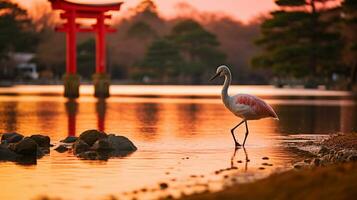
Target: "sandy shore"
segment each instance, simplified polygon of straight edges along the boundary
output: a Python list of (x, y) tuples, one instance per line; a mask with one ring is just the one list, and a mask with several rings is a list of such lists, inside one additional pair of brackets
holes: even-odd
[(345, 134), (343, 135), (336, 135), (323, 141), (316, 143), (312, 143), (302, 144), (303, 149), (310, 155), (310, 158), (304, 160), (297, 164), (294, 170), (272, 175), (267, 178), (252, 183), (242, 184), (238, 184), (219, 192), (213, 193), (208, 192), (201, 194), (197, 194), (180, 198), (185, 200), (208, 199), (237, 199), (241, 200), (246, 199), (295, 199), (299, 200), (304, 199), (354, 199), (357, 195), (357, 142), (357, 134)]

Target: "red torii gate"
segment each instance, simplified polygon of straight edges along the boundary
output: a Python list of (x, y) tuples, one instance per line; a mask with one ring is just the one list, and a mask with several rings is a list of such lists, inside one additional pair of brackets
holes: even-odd
[[(109, 77), (106, 73), (106, 57), (105, 36), (107, 32), (115, 32), (115, 29), (111, 28), (105, 24), (105, 19), (110, 19), (111, 15), (105, 13), (112, 10), (120, 10), (122, 2), (107, 4), (83, 4), (75, 3), (64, 0), (48, 0), (51, 2), (53, 10), (61, 10), (66, 11), (60, 15), (61, 18), (66, 20), (66, 23), (59, 27), (56, 27), (56, 31), (65, 32), (66, 34), (66, 74), (64, 78), (65, 91), (64, 95), (71, 98), (75, 98), (79, 96), (79, 76), (75, 73), (77, 72), (76, 57), (76, 32), (96, 32), (96, 74), (92, 77), (95, 85), (95, 97), (109, 97)], [(96, 19), (96, 23), (90, 28), (81, 28), (79, 24), (76, 23), (76, 18), (87, 18)]]

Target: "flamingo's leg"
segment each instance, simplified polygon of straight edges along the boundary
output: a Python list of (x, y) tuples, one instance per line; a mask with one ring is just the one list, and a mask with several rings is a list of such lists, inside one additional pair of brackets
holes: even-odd
[(247, 122), (248, 121), (244, 120), (246, 128), (245, 139), (244, 137), (243, 146), (244, 147), (247, 137), (249, 133)]
[(242, 124), (245, 120), (242, 120), (240, 123), (233, 128), (231, 129), (231, 133), (235, 142), (235, 145), (236, 147), (241, 146), (237, 141), (234, 134), (234, 130)]

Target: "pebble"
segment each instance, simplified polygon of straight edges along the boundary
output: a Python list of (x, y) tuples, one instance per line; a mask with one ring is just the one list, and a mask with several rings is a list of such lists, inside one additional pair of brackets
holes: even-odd
[(159, 185), (161, 190), (164, 190), (168, 188), (168, 184), (166, 183), (160, 183)]
[(55, 150), (60, 153), (63, 153), (69, 150), (66, 146), (62, 145), (57, 146), (54, 150)]

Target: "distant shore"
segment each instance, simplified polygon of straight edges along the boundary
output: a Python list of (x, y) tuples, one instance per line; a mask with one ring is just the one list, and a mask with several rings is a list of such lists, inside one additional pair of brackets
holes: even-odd
[(307, 152), (312, 158), (306, 159), (299, 164), (295, 165), (296, 169), (281, 173), (272, 175), (264, 179), (252, 183), (242, 184), (238, 184), (216, 193), (205, 193), (182, 197), (181, 200), (212, 199), (218, 199), (222, 200), (235, 199), (243, 200), (248, 199), (294, 199), (298, 200), (305, 199), (322, 199), (326, 200), (333, 199), (354, 199), (357, 195), (357, 133), (353, 134), (347, 134), (334, 136), (317, 144), (309, 142), (303, 145), (310, 147), (317, 145), (320, 147), (318, 151), (311, 150), (314, 148), (304, 148), (312, 151)]
[[(110, 88), (110, 92), (111, 96), (126, 97), (166, 97), (173, 98), (171, 97), (180, 98), (209, 98), (216, 99), (220, 98), (221, 85), (113, 85)], [(240, 93), (246, 93), (256, 95), (265, 99), (295, 99), (302, 100), (300, 99), (319, 100), (352, 100), (356, 97), (351, 92), (345, 91), (336, 91), (321, 89), (286, 88), (277, 88), (271, 85), (234, 85), (230, 87), (229, 93), (233, 94)], [(17, 85), (10, 87), (0, 87), (0, 95), (15, 95), (20, 93), (24, 95), (59, 96), (63, 96), (64, 88), (62, 85)], [(86, 84), (82, 84), (80, 88), (80, 96), (93, 96), (94, 90), (93, 85)]]

